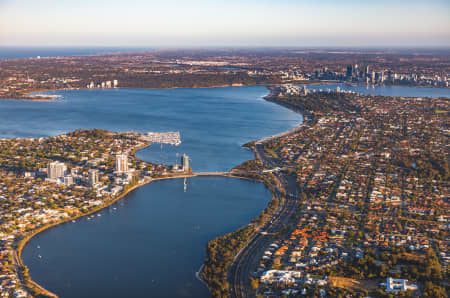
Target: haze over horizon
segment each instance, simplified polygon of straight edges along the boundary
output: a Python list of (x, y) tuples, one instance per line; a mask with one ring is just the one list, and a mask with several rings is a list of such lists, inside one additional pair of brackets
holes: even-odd
[(336, 1), (326, 0), (316, 4), (314, 1), (274, 0), (230, 0), (225, 3), (209, 0), (195, 0), (187, 2), (179, 0), (155, 1), (132, 0), (126, 1), (87, 0), (69, 1), (43, 0), (39, 1), (21, 0), (0, 0), (0, 46), (111, 46), (140, 47), (192, 47), (215, 46), (270, 47), (298, 47), (305, 46), (356, 47), (397, 46), (412, 47), (450, 47), (450, 2), (443, 0), (417, 1), (391, 1), (363, 2), (352, 0)]

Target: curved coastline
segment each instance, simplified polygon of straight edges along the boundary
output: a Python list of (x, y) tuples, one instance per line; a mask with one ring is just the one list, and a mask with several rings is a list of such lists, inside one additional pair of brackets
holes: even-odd
[[(96, 213), (113, 204), (119, 200), (123, 198), (136, 189), (142, 186), (151, 182), (153, 180), (149, 180), (143, 183), (135, 185), (126, 191), (115, 198), (109, 201), (103, 205), (94, 208), (86, 213), (79, 214), (74, 217), (67, 218), (41, 227), (38, 229), (32, 232), (23, 238), (17, 243), (17, 247), (14, 253), (14, 258), (18, 266), (22, 268), (27, 268), (23, 263), (21, 256), (22, 251), (25, 246), (32, 238), (45, 231), (51, 228), (68, 222), (74, 220)], [(50, 297), (58, 297), (57, 295), (44, 288), (40, 285), (32, 280), (31, 277), (25, 281), (23, 276), (24, 275), (20, 274), (20, 278), (27, 288), (31, 291), (33, 287), (37, 287), (39, 291), (43, 291), (38, 294), (42, 294), (46, 295)]]
[[(405, 85), (399, 84), (377, 85), (369, 85), (359, 82), (333, 81), (328, 80), (326, 81), (297, 81), (289, 82), (289, 84), (298, 85), (325, 85), (342, 84), (350, 86), (370, 86), (378, 87), (387, 86), (391, 87), (399, 86), (397, 87), (423, 88), (450, 89), (450, 86), (446, 87), (429, 85)], [(178, 87), (179, 86), (156, 88), (134, 87), (97, 88), (93, 89), (93, 90), (97, 89), (101, 90), (106, 89), (132, 89), (153, 90), (190, 89), (203, 89), (214, 88), (235, 87), (258, 86), (271, 86), (283, 84), (284, 83), (277, 83), (269, 84), (265, 83), (248, 85), (241, 83), (237, 83), (233, 84), (227, 84), (206, 86)], [(80, 87), (78, 88), (73, 88), (69, 89), (65, 88), (61, 89), (53, 89), (37, 90), (30, 92), (24, 93), (24, 95), (13, 98), (0, 97), (0, 100), (15, 100), (20, 101), (43, 102), (50, 102), (55, 101), (58, 97), (51, 96), (33, 97), (32, 95), (37, 93), (46, 92), (50, 92), (70, 90), (92, 90), (84, 87)]]
[[(41, 227), (31, 232), (21, 239), (16, 243), (16, 247), (13, 253), (13, 259), (19, 270), (18, 275), (22, 283), (35, 295), (34, 291), (39, 291), (38, 294), (43, 295), (54, 298), (58, 296), (40, 285), (32, 280), (30, 276), (27, 278), (23, 276), (22, 270), (28, 270), (28, 267), (24, 265), (21, 256), (23, 249), (28, 242), (34, 237), (43, 232), (51, 228), (68, 222), (74, 220), (96, 213), (113, 204), (119, 200), (125, 197), (130, 193), (141, 186), (145, 185), (154, 180), (152, 179), (139, 184), (134, 185), (124, 192), (100, 206), (94, 208), (85, 213), (80, 213), (73, 217), (66, 218), (59, 221), (48, 224)], [(135, 154), (139, 150), (143, 149), (151, 145), (147, 143), (134, 149), (130, 154)]]
[(83, 87), (75, 88), (51, 89), (37, 90), (30, 92), (24, 93), (24, 95), (16, 98), (6, 98), (0, 97), (0, 100), (13, 100), (22, 101), (45, 102), (50, 102), (55, 100), (61, 97), (56, 97), (51, 95), (47, 97), (38, 97), (34, 98), (33, 95), (34, 94), (45, 92), (45, 93), (52, 92), (62, 91), (81, 90), (105, 90), (112, 89), (110, 90), (119, 89), (127, 89), (150, 90), (161, 90), (184, 89), (204, 89), (215, 88), (238, 87), (265, 86), (278, 85), (276, 84), (256, 84), (248, 85), (241, 83), (235, 83), (231, 84), (227, 84), (206, 86), (179, 87), (177, 86), (162, 88), (156, 88), (134, 87), (126, 87), (104, 88), (96, 88), (92, 89)]
[[(219, 173), (209, 173), (206, 175), (203, 173), (190, 173), (178, 175), (153, 178), (137, 184), (131, 187), (127, 190), (116, 197), (106, 202), (102, 205), (94, 208), (85, 213), (80, 213), (73, 217), (66, 218), (43, 226), (31, 232), (16, 242), (16, 246), (13, 252), (13, 260), (18, 270), (18, 275), (20, 280), (32, 295), (40, 295), (40, 297), (46, 297), (57, 298), (59, 296), (40, 285), (32, 279), (30, 275), (24, 276), (22, 272), (24, 270), (28, 271), (28, 267), (24, 265), (21, 256), (23, 250), (25, 246), (32, 238), (49, 229), (60, 225), (98, 212), (115, 203), (119, 200), (125, 197), (138, 188), (154, 181), (173, 179), (177, 179), (187, 177), (218, 176), (231, 178), (235, 178), (254, 181), (263, 183), (267, 189), (267, 185), (262, 180), (241, 175), (236, 171), (232, 170), (228, 172)], [(280, 137), (297, 131), (304, 123), (304, 121), (295, 127), (287, 131), (255, 141), (252, 142), (259, 143), (274, 138)], [(202, 279), (201, 274), (204, 267), (204, 262), (195, 274), (196, 278), (206, 286), (210, 293), (210, 288), (206, 281)], [(133, 154), (151, 145), (147, 143), (142, 146), (136, 148), (130, 153)], [(234, 87), (230, 85), (231, 86), (199, 87), (195, 88), (207, 88)], [(263, 97), (263, 99), (268, 100), (269, 93), (268, 95)], [(258, 159), (258, 155), (254, 152), (254, 158)], [(247, 143), (242, 145), (242, 147), (246, 148)], [(272, 102), (278, 105), (280, 104), (276, 102)], [(62, 90), (53, 90), (57, 92)], [(176, 89), (174, 88), (165, 88), (168, 89)], [(51, 92), (50, 90), (46, 90), (47, 92)], [(141, 88), (144, 89), (151, 89), (149, 88)], [(300, 111), (294, 111), (298, 113)]]
[[(41, 227), (33, 231), (17, 242), (17, 246), (13, 253), (13, 258), (15, 262), (21, 270), (29, 268), (23, 264), (21, 257), (22, 252), (26, 244), (34, 237), (52, 228), (60, 225), (98, 212), (115, 203), (119, 200), (128, 196), (132, 192), (140, 187), (148, 184), (154, 181), (157, 181), (173, 179), (180, 179), (186, 177), (205, 177), (200, 173), (191, 173), (183, 175), (163, 177), (155, 178), (133, 186), (129, 189), (103, 205), (94, 208), (86, 213), (79, 214), (74, 217), (67, 218)], [(20, 271), (19, 275), (22, 282), (33, 295), (43, 295), (47, 297), (56, 298), (59, 296), (40, 285), (29, 277), (26, 279)], [(240, 176), (236, 176), (231, 172), (219, 174), (212, 174), (207, 176), (212, 176), (232, 178), (255, 181), (256, 182), (262, 182), (260, 180), (248, 177)], [(203, 283), (207, 287), (209, 292), (209, 287), (205, 281), (201, 277), (201, 272), (203, 268), (203, 263), (202, 265), (196, 274), (196, 278)], [(138, 150), (145, 148), (143, 147)]]

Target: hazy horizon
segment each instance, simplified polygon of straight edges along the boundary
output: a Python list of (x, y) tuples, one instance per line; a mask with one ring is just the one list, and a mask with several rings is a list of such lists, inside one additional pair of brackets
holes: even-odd
[(450, 47), (450, 2), (442, 0), (418, 1), (391, 1), (363, 2), (352, 0), (335, 1), (327, 0), (316, 3), (314, 1), (274, 0), (230, 0), (225, 3), (209, 0), (195, 0), (187, 2), (179, 0), (153, 1), (132, 0), (126, 1), (86, 0), (72, 1), (43, 0), (39, 1), (21, 0), (0, 0), (0, 46), (36, 46), (123, 47), (190, 47), (347, 47), (351, 48), (396, 47)]

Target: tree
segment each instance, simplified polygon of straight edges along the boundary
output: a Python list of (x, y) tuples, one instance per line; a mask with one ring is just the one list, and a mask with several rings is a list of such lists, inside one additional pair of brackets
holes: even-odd
[(255, 278), (251, 278), (250, 281), (251, 286), (253, 290), (257, 290), (259, 286), (259, 280)]

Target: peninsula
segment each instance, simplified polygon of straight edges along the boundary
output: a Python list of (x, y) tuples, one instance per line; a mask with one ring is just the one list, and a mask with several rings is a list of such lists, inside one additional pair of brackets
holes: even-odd
[(276, 87), (266, 99), (304, 113), (306, 118), (303, 124), (290, 132), (247, 144), (255, 153), (256, 159), (245, 163), (235, 169), (256, 173), (270, 173), (274, 198), (268, 208), (250, 225), (230, 234), (215, 239), (207, 245), (207, 258), (202, 273), (214, 297), (323, 296), (355, 296), (388, 297), (391, 292), (405, 295), (411, 293), (426, 297), (446, 297), (449, 253), (448, 223), (450, 218), (448, 153), (449, 133), (448, 127), (449, 99), (414, 98), (371, 96), (333, 91), (304, 94), (286, 94)]

